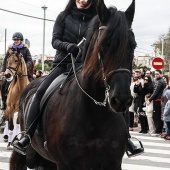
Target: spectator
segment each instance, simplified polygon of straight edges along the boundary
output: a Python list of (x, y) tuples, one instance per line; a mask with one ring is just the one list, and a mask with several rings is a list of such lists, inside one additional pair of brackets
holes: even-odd
[(135, 69), (135, 78), (138, 79), (135, 83), (134, 88), (134, 93), (137, 93), (138, 97), (137, 105), (138, 111), (137, 111), (139, 116), (139, 120), (141, 125), (141, 129), (139, 133), (147, 133), (148, 124), (147, 123), (147, 118), (145, 113), (143, 109), (144, 105), (143, 105), (145, 101), (144, 102), (145, 95), (144, 91), (142, 87), (144, 85), (144, 81), (141, 77), (141, 70), (137, 69), (136, 71)]
[(146, 70), (145, 75), (146, 76), (150, 76), (151, 77), (152, 76), (152, 72), (150, 70)]
[(153, 101), (151, 101), (151, 103), (149, 105), (147, 104), (149, 100), (149, 99), (151, 96), (151, 94), (149, 93), (145, 95), (145, 103), (146, 107), (142, 109), (144, 110), (145, 110), (145, 111), (147, 118), (148, 122), (149, 132), (151, 135), (154, 134), (155, 134), (155, 126), (153, 120)]
[[(170, 90), (170, 85), (167, 84), (169, 84), (169, 80), (167, 75), (165, 75), (162, 77), (165, 82), (166, 86), (166, 87), (163, 91), (163, 93), (161, 99), (161, 112), (162, 116), (161, 114), (162, 121), (163, 119), (163, 115), (165, 106), (168, 100), (166, 96), (166, 92), (169, 88)], [(161, 136), (161, 138), (166, 138), (166, 137), (169, 132), (168, 131), (168, 127), (167, 129), (166, 123), (164, 123), (165, 129), (165, 134), (164, 132)]]
[(141, 72), (141, 76), (143, 79), (145, 75), (145, 71), (144, 68), (140, 68)]
[(43, 96), (47, 89), (56, 77), (57, 77), (63, 73), (69, 71), (68, 68), (71, 63), (71, 56), (67, 57), (58, 67), (58, 65), (64, 58), (68, 53), (71, 53), (75, 56), (80, 55), (78, 59), (75, 63), (76, 67), (83, 64), (81, 52), (81, 48), (84, 46), (77, 46), (77, 43), (81, 41), (83, 37), (85, 37), (90, 22), (96, 15), (96, 6), (97, 0), (89, 1), (70, 0), (67, 5), (64, 11), (59, 14), (54, 24), (53, 30), (52, 43), (53, 48), (56, 49), (56, 54), (55, 59), (53, 62), (53, 67), (55, 67), (51, 73), (44, 80), (38, 88), (32, 99), (32, 101), (27, 112), (27, 118), (25, 124), (25, 133), (22, 139), (13, 141), (13, 148), (20, 153), (25, 154), (27, 149), (30, 145), (30, 144), (38, 123), (42, 116), (42, 112), (40, 112), (40, 106), (41, 100)]
[(166, 137), (167, 140), (170, 140), (170, 90), (167, 90), (166, 92), (166, 96), (168, 100), (165, 106), (164, 112), (163, 115), (163, 119), (166, 123), (168, 129), (168, 133)]
[(155, 136), (159, 136), (162, 132), (163, 125), (163, 121), (161, 119), (161, 99), (163, 91), (166, 86), (166, 85), (163, 79), (162, 78), (162, 71), (160, 70), (155, 70), (155, 77), (156, 81), (153, 94), (152, 95), (149, 100), (149, 102), (153, 101), (153, 119), (155, 126), (156, 130), (155, 131)]
[(168, 72), (168, 74), (169, 84), (170, 86), (170, 72)]
[(37, 70), (36, 73), (36, 78), (38, 78), (42, 76), (43, 74), (44, 73), (40, 70)]
[(133, 90), (134, 88), (135, 83), (136, 79), (135, 81), (134, 77), (132, 77), (131, 82), (130, 91), (131, 89), (131, 94), (133, 98), (131, 106), (129, 108), (129, 130), (132, 131), (133, 131), (134, 121), (135, 106), (135, 105), (134, 101), (137, 96), (136, 92), (135, 94)]

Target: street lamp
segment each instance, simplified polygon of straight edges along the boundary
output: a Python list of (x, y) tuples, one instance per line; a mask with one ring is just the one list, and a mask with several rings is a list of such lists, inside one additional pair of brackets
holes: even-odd
[(45, 25), (46, 15), (46, 11), (48, 7), (46, 7), (45, 5), (41, 7), (44, 11), (44, 17), (43, 30), (43, 50), (42, 63), (42, 70), (44, 73), (44, 57), (45, 53), (44, 55), (45, 51)]

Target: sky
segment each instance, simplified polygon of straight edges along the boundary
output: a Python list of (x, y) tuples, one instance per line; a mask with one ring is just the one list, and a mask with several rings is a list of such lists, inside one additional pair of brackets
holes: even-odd
[[(2, 9), (11, 11), (40, 18), (44, 18), (44, 12), (41, 7), (45, 5), (48, 7), (46, 11), (46, 19), (51, 20), (45, 22), (45, 54), (55, 56), (55, 51), (52, 47), (51, 42), (54, 23), (59, 13), (63, 11), (69, 0), (5, 0), (1, 0), (0, 7), (0, 54), (5, 54), (5, 28), (7, 31), (7, 46), (12, 44), (12, 36), (14, 32), (21, 32), (30, 42), (30, 51), (32, 55), (38, 55), (43, 53), (43, 20), (31, 18), (3, 11)], [(154, 50), (152, 44), (159, 40), (160, 37), (167, 34), (170, 27), (170, 0), (136, 0), (136, 6), (134, 20), (132, 26), (136, 39), (137, 43), (137, 47), (135, 50), (135, 56), (141, 56), (147, 54), (154, 56)], [(119, 10), (124, 11), (126, 10), (132, 1), (133, 0), (104, 0), (107, 7), (114, 6)]]

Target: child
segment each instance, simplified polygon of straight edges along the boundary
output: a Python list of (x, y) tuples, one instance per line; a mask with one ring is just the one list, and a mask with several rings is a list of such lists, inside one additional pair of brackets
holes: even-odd
[(147, 117), (149, 129), (149, 133), (152, 135), (156, 134), (155, 133), (155, 126), (153, 120), (153, 101), (149, 104), (147, 104), (149, 101), (150, 96), (151, 98), (151, 94), (149, 93), (145, 95), (145, 99), (146, 107), (142, 109), (145, 110), (146, 115)]
[(168, 140), (170, 140), (170, 90), (167, 90), (166, 92), (166, 96), (168, 100), (165, 106), (163, 115), (163, 119), (165, 122), (168, 129), (169, 134), (168, 135), (166, 138)]

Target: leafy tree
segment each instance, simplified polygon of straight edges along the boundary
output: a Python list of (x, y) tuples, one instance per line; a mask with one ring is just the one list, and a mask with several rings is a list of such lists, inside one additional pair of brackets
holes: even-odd
[[(42, 70), (42, 64), (40, 63), (39, 62), (36, 66), (36, 70)], [(44, 66), (44, 70), (46, 71), (50, 71), (50, 69), (49, 65), (45, 63)]]
[(165, 35), (160, 36), (158, 40), (152, 45), (155, 46), (155, 50), (157, 47), (161, 52), (162, 50), (162, 38), (164, 43), (163, 46), (163, 52), (164, 56), (165, 66), (163, 70), (166, 71), (170, 70), (170, 29), (169, 27), (168, 33)]
[(53, 61), (54, 60), (46, 60), (43, 62), (49, 66), (49, 69), (52, 69)]

